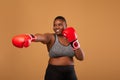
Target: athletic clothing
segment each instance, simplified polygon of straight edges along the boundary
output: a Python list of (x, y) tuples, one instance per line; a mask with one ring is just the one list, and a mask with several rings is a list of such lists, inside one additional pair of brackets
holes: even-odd
[(71, 45), (70, 44), (67, 46), (62, 45), (59, 41), (57, 35), (55, 35), (55, 42), (52, 47), (49, 51), (49, 56), (52, 57), (59, 57), (64, 56), (73, 57), (74, 56), (74, 52)]
[(46, 80), (77, 80), (76, 73), (75, 75), (74, 65), (60, 66), (48, 64), (48, 66), (46, 70), (45, 79)]
[[(56, 65), (48, 64), (45, 75), (45, 78), (43, 79), (48, 80), (77, 80), (76, 73), (75, 75), (74, 65)], [(65, 46), (60, 43), (58, 39), (58, 37), (59, 36), (55, 35), (55, 41), (52, 47), (49, 51), (49, 56), (53, 58), (54, 57), (55, 58), (56, 57), (60, 57), (64, 56), (73, 57), (74, 56), (74, 52), (71, 45)]]

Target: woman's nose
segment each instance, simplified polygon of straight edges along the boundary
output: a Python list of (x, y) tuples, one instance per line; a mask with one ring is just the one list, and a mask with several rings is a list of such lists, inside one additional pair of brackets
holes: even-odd
[(56, 25), (55, 28), (59, 28), (59, 25)]

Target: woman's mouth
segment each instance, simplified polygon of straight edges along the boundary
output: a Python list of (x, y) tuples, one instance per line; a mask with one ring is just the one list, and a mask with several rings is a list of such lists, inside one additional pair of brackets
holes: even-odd
[(61, 34), (61, 30), (58, 29), (56, 30), (55, 31), (56, 34)]
[(60, 32), (60, 30), (56, 30), (56, 32)]

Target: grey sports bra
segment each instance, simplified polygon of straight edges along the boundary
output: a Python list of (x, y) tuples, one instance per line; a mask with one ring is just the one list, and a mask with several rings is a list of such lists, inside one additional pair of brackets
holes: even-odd
[(57, 57), (66, 56), (73, 57), (74, 56), (74, 52), (71, 45), (65, 46), (60, 43), (58, 39), (57, 35), (55, 35), (55, 41), (53, 45), (49, 51), (49, 56), (52, 57)]

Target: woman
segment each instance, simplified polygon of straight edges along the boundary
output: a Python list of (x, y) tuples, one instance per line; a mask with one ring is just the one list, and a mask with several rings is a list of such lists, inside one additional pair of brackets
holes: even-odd
[(77, 38), (74, 28), (70, 27), (67, 27), (67, 23), (64, 17), (62, 16), (57, 16), (54, 20), (53, 25), (53, 29), (55, 33), (48, 33), (42, 34), (38, 33), (33, 35), (34, 34), (27, 35), (29, 34), (24, 34), (18, 35), (13, 37), (12, 41), (13, 45), (20, 48), (24, 47), (28, 47), (29, 46), (31, 42), (40, 42), (47, 45), (47, 47), (49, 54), (49, 58), (50, 56), (48, 63), (47, 70), (46, 68), (45, 80), (77, 80), (77, 79), (74, 67), (74, 62), (73, 58), (75, 55), (76, 59), (77, 59), (81, 61), (84, 59), (84, 54), (80, 47), (80, 45), (77, 39)]

